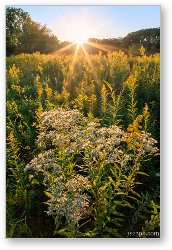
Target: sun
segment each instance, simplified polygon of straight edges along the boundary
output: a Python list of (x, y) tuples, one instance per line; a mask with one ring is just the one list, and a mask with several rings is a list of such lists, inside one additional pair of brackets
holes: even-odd
[(87, 26), (83, 24), (78, 24), (74, 26), (76, 27), (74, 28), (72, 28), (69, 33), (69, 37), (71, 41), (72, 39), (76, 44), (81, 45), (87, 42), (88, 42), (89, 36), (89, 27), (85, 27)]
[(69, 41), (76, 43), (78, 45), (84, 45), (82, 44), (87, 43), (89, 38), (90, 38), (91, 34), (91, 27), (85, 22), (79, 22), (78, 20), (76, 21), (71, 22), (70, 27), (69, 25), (67, 30), (66, 28), (66, 39)]
[(83, 45), (83, 44), (88, 42), (88, 38), (86, 37), (79, 36), (75, 38), (74, 42), (78, 45)]
[(87, 43), (89, 38), (87, 37), (77, 35), (79, 36), (75, 38), (74, 42), (78, 45), (82, 45), (86, 43)]

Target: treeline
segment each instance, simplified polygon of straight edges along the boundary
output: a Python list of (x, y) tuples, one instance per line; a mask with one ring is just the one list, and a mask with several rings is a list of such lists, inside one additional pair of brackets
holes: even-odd
[(41, 53), (49, 53), (54, 51), (58, 49), (59, 47), (59, 43), (60, 43), (56, 36), (52, 34), (51, 30), (46, 27), (46, 25), (42, 25), (32, 20), (29, 14), (21, 9), (19, 8), (7, 7), (6, 12), (6, 52), (7, 56), (14, 54), (27, 53), (32, 53), (38, 51)]
[(146, 50), (147, 54), (152, 54), (161, 52), (160, 51), (160, 28), (151, 28), (149, 29), (145, 29), (134, 32), (129, 33), (126, 37), (122, 38), (102, 39), (90, 38), (89, 41), (93, 43), (106, 45), (115, 47), (114, 48), (114, 50), (120, 50), (120, 49), (130, 54), (139, 54), (139, 50), (142, 44)]
[[(62, 42), (54, 35), (53, 35), (51, 30), (46, 27), (46, 25), (42, 25), (32, 20), (29, 14), (21, 9), (12, 7), (7, 7), (6, 12), (6, 51), (7, 57), (14, 54), (27, 53), (31, 53), (38, 52), (47, 54), (56, 51), (66, 46), (71, 43), (67, 41)], [(87, 52), (93, 54), (97, 53), (101, 51), (105, 53), (108, 51), (117, 51), (121, 50), (128, 54), (140, 55), (139, 48), (143, 45), (148, 55), (158, 53), (160, 52), (160, 28), (152, 28), (148, 29), (145, 29), (134, 32), (129, 33), (126, 37), (122, 38), (101, 39), (93, 38), (89, 38), (89, 42), (93, 44), (85, 44)], [(76, 48), (73, 46), (68, 50), (64, 52), (67, 54), (75, 53), (74, 52)], [(94, 44), (98, 45), (96, 46), (91, 46)]]

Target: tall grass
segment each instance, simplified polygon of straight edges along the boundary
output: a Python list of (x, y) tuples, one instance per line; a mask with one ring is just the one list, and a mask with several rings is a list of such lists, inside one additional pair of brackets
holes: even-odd
[[(122, 52), (115, 52), (106, 54), (88, 55), (88, 59), (83, 55), (79, 54), (72, 66), (73, 56), (32, 54), (33, 55), (23, 54), (7, 58), (7, 182), (8, 223), (8, 237), (20, 237), (16, 230), (21, 222), (21, 236), (32, 237), (47, 236), (40, 223), (38, 235), (33, 229), (30, 218), (38, 217), (42, 221), (49, 220), (50, 229), (48, 237), (53, 237), (54, 230), (57, 237), (127, 237), (127, 231), (137, 229), (141, 231), (158, 230), (159, 196), (159, 158), (157, 154), (158, 150), (154, 145), (156, 139), (159, 145), (160, 64), (159, 53), (147, 57), (142, 47), (141, 56), (135, 57), (129, 57)], [(34, 160), (34, 165), (26, 172), (26, 165), (31, 166)], [(58, 192), (56, 192), (57, 182), (61, 185)], [(143, 218), (142, 209), (148, 209)], [(71, 208), (67, 210), (67, 204), (71, 204)], [(48, 220), (45, 211), (49, 211)], [(80, 202), (75, 198), (80, 196)], [(128, 217), (128, 223), (123, 219)], [(73, 118), (76, 123), (71, 124)], [(17, 208), (18, 216), (14, 212)], [(63, 112), (63, 118), (59, 117)], [(61, 202), (66, 199), (66, 203)], [(142, 204), (146, 201), (146, 205)]]

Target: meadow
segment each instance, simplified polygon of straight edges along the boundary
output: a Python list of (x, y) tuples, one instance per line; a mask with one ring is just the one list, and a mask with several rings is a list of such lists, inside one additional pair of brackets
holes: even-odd
[(138, 237), (138, 232), (140, 237), (159, 237), (160, 225), (160, 163), (159, 159), (160, 131), (160, 54), (148, 55), (142, 45), (139, 56), (132, 56), (121, 51), (93, 54), (89, 54), (85, 52), (72, 55), (67, 55), (60, 53), (46, 55), (38, 53), (13, 55), (6, 59), (6, 88), (7, 160), (6, 188), (7, 206), (7, 237), (17, 238), (22, 237), (46, 238), (73, 237), (94, 238), (92, 237), (115, 238)]

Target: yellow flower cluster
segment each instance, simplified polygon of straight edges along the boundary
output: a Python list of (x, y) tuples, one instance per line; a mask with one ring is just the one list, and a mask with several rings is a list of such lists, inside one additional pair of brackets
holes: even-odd
[(146, 102), (145, 105), (143, 109), (143, 116), (145, 120), (149, 120), (148, 119), (150, 116), (149, 108)]
[(11, 130), (8, 136), (8, 141), (13, 151), (17, 151), (16, 150), (18, 151), (18, 144), (17, 140), (14, 135), (14, 132), (12, 131)]
[(130, 74), (130, 75), (126, 81), (126, 86), (130, 89), (132, 89), (136, 87), (137, 82), (137, 78), (132, 74)]
[(20, 74), (20, 69), (15, 66), (15, 64), (13, 64), (13, 65), (9, 70), (9, 75), (12, 76), (18, 76), (19, 72)]
[(142, 45), (140, 49), (139, 50), (142, 56), (145, 54), (145, 49), (143, 45)]
[(52, 90), (49, 86), (48, 83), (46, 83), (45, 88), (46, 94), (48, 98), (52, 95)]
[(37, 122), (33, 122), (32, 126), (35, 126), (38, 130), (40, 128), (40, 124), (39, 123), (41, 114), (43, 113), (43, 108), (44, 107), (40, 106), (36, 109), (35, 113), (35, 117)]
[(142, 147), (142, 144), (143, 140), (141, 131), (142, 127), (140, 124), (142, 121), (143, 117), (144, 116), (140, 115), (133, 121), (133, 124), (130, 124), (127, 129), (127, 132), (124, 132), (124, 134), (123, 141), (126, 142), (129, 150), (133, 150), (135, 151), (141, 147)]
[(39, 98), (41, 95), (42, 97), (43, 91), (43, 89), (41, 85), (39, 85), (38, 90), (37, 90)]

